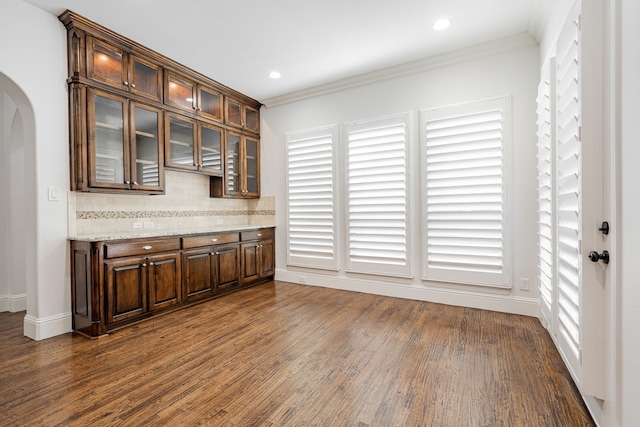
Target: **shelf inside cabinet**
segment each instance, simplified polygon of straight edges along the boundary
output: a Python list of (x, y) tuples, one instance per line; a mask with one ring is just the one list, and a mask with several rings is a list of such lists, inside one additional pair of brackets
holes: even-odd
[(111, 130), (116, 130), (120, 131), (123, 129), (122, 125), (115, 125), (107, 123), (102, 122), (98, 122), (96, 121), (95, 123), (97, 128), (99, 128)]

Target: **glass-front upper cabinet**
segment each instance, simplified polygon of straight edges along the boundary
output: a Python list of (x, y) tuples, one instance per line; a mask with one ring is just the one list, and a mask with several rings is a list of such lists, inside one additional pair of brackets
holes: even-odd
[(200, 131), (199, 144), (200, 151), (199, 160), (199, 169), (202, 171), (217, 175), (221, 175), (224, 173), (223, 138), (224, 133), (220, 128), (204, 123), (200, 123), (199, 127)]
[(105, 83), (120, 89), (136, 93), (140, 95), (158, 100), (162, 100), (162, 72), (159, 66), (129, 53), (120, 48), (92, 37), (87, 37), (88, 49), (88, 78)]
[(160, 193), (164, 191), (164, 178), (160, 140), (161, 130), (160, 110), (130, 102), (125, 98), (95, 89), (88, 89), (88, 135), (88, 153), (89, 157), (88, 168), (89, 187), (94, 189), (137, 190), (153, 193)]
[(225, 100), (225, 122), (232, 126), (256, 133), (260, 133), (260, 127), (259, 110), (243, 103), (232, 98), (226, 97)]
[(259, 140), (232, 132), (227, 132), (226, 141), (226, 180), (225, 195), (229, 196), (253, 198), (259, 197), (260, 189), (260, 175)]
[(259, 140), (249, 137), (245, 137), (244, 140), (245, 175), (245, 190), (244, 197), (259, 197), (260, 187), (260, 179)]
[(165, 103), (184, 109), (191, 111), (195, 111), (196, 107), (195, 98), (195, 84), (189, 80), (166, 71), (166, 86), (165, 90), (166, 94)]
[(166, 96), (165, 103), (182, 109), (191, 112), (219, 121), (223, 121), (223, 97), (221, 93), (213, 89), (190, 80), (186, 78), (167, 71), (166, 74)]
[(166, 113), (165, 128), (165, 156), (166, 166), (171, 167), (188, 170), (197, 170), (198, 164), (196, 161), (196, 121), (192, 119), (172, 113)]
[(131, 143), (134, 145), (131, 147), (132, 159), (131, 169), (132, 173), (131, 181), (133, 189), (142, 189), (155, 190), (164, 188), (163, 153), (161, 146), (162, 125), (161, 112), (157, 109), (132, 103), (131, 106), (131, 114), (133, 125), (131, 132)]
[(202, 85), (198, 85), (198, 105), (197, 109), (198, 113), (218, 121), (223, 121), (223, 97), (221, 93)]

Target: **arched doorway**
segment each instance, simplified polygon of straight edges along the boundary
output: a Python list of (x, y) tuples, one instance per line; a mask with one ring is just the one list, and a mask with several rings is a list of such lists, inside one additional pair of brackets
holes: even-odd
[(29, 267), (29, 253), (35, 253), (36, 242), (35, 185), (35, 162), (27, 159), (35, 159), (35, 130), (34, 115), (31, 105), (23, 91), (9, 78), (0, 72), (0, 151), (2, 155), (0, 161), (0, 311), (20, 312), (28, 309), (28, 300), (31, 304), (36, 298), (37, 289), (36, 270), (33, 266)]

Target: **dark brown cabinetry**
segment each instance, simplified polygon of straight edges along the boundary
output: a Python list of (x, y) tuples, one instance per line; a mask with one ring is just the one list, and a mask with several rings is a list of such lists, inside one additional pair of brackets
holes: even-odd
[(73, 329), (86, 336), (95, 337), (164, 311), (182, 307), (272, 279), (274, 274), (274, 228), (260, 229), (181, 236), (94, 242), (71, 241), (71, 252)]
[(274, 274), (274, 234), (272, 229), (262, 229), (255, 231), (246, 231), (241, 233), (242, 245), (242, 276), (243, 282), (248, 283), (259, 280)]
[(87, 166), (87, 178), (75, 183), (81, 189), (128, 190), (141, 191), (148, 193), (162, 193), (164, 189), (163, 150), (161, 146), (162, 124), (161, 111), (153, 107), (135, 102), (108, 92), (89, 88), (87, 92), (88, 128), (88, 149), (78, 151), (76, 158), (86, 154), (87, 159), (81, 159)]
[(236, 197), (253, 198), (259, 197), (260, 191), (260, 176), (259, 139), (239, 133), (228, 131), (226, 141), (226, 171), (225, 175), (226, 179), (225, 194)]
[[(259, 151), (260, 121), (260, 103), (186, 67), (72, 12), (67, 11), (59, 17), (68, 30), (68, 55), (70, 107), (71, 190), (157, 194), (164, 192), (164, 167), (205, 174), (212, 177), (211, 197), (259, 197)], [(225, 153), (225, 139), (231, 137), (234, 150), (229, 157)], [(228, 168), (226, 163), (230, 158), (233, 162)]]
[(222, 128), (173, 113), (166, 113), (165, 127), (166, 131), (165, 144), (166, 165), (173, 168), (205, 172), (210, 175), (222, 176), (224, 172), (223, 142), (224, 132)]
[(160, 101), (162, 100), (162, 70), (160, 66), (129, 53), (123, 49), (96, 38), (87, 36), (87, 78), (105, 83), (118, 89), (128, 91)]

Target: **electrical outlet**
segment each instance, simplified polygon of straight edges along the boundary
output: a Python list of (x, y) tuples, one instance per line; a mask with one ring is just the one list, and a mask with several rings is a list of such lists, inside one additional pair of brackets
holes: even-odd
[(523, 290), (528, 291), (529, 289), (529, 278), (520, 278), (520, 289)]
[(153, 222), (149, 221), (145, 221), (143, 224), (143, 228), (154, 228), (154, 226), (155, 226)]
[(143, 228), (143, 222), (138, 221), (133, 223), (133, 228), (135, 229), (139, 229)]
[(307, 282), (306, 276), (299, 276), (298, 278), (298, 282), (302, 284), (306, 284)]

